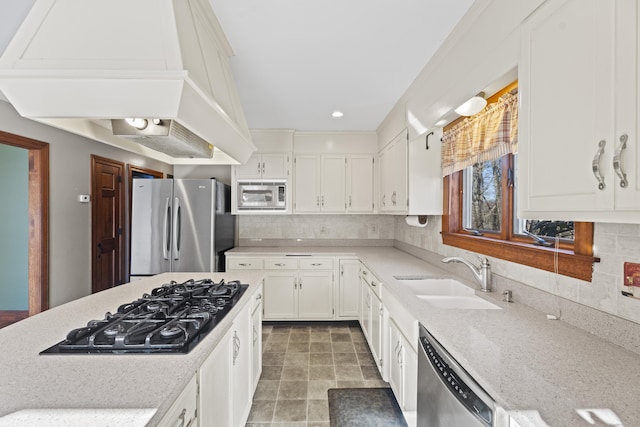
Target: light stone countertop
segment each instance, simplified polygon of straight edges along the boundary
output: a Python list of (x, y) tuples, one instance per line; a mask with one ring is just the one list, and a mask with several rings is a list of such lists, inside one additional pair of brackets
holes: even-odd
[[(203, 362), (230, 328), (234, 318), (251, 300), (263, 275), (261, 271), (226, 273), (166, 273), (94, 294), (51, 309), (0, 330), (2, 349), (0, 353), (0, 426), (30, 425), (65, 426), (76, 425), (107, 426), (156, 426)], [(114, 312), (120, 305), (137, 299), (154, 288), (172, 280), (181, 282), (191, 279), (238, 280), (250, 286), (235, 306), (213, 330), (187, 354), (117, 355), (104, 354), (94, 355), (39, 355), (40, 352), (64, 339), (70, 330), (85, 326), (91, 319), (103, 319), (107, 311)]]
[[(395, 248), (385, 247), (287, 248), (241, 247), (228, 252), (227, 256), (271, 256), (289, 254), (356, 256), (385, 284), (384, 291), (391, 293), (416, 319), (420, 321), (465, 369), (496, 401), (503, 408), (523, 425), (542, 425), (536, 421), (538, 416), (550, 426), (622, 425), (628, 427), (640, 427), (640, 406), (637, 401), (640, 394), (640, 356), (559, 320), (548, 320), (545, 314), (518, 302), (508, 303), (501, 301), (499, 294), (475, 292), (479, 296), (499, 306), (503, 310), (446, 310), (433, 308), (420, 300), (392, 276), (417, 274), (440, 276), (452, 275), (436, 266)], [(478, 291), (478, 284), (457, 278)], [(586, 412), (585, 419), (579, 416), (578, 411)], [(590, 416), (594, 422), (586, 421)]]

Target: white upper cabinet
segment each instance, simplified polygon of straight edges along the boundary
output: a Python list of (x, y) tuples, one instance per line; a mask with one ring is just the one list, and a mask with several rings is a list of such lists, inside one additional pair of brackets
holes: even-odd
[(636, 2), (632, 0), (605, 2), (597, 0), (548, 1), (523, 24), (521, 58), (519, 72), (519, 94), (521, 101), (519, 121), (518, 184), (518, 213), (520, 218), (561, 219), (587, 221), (640, 222), (640, 152), (637, 148), (638, 120), (638, 13)]
[(344, 154), (328, 154), (324, 155), (308, 154), (295, 156), (295, 203), (294, 208), (295, 212), (321, 212), (344, 213), (346, 208), (345, 197), (345, 167), (346, 159)]
[(432, 131), (412, 139), (408, 143), (408, 215), (441, 215), (443, 211), (443, 183), (441, 163), (442, 129), (437, 128)]
[(244, 165), (234, 166), (236, 175), (236, 179), (287, 179), (289, 175), (290, 165), (290, 154), (286, 153), (254, 153)]
[(345, 181), (345, 174), (346, 160), (345, 155), (337, 154), (322, 155), (321, 162), (322, 167), (321, 172), (321, 211), (326, 212), (342, 213), (346, 210), (345, 195), (346, 188)]
[(320, 157), (317, 155), (296, 155), (294, 162), (294, 212), (320, 212), (320, 183), (319, 179), (320, 169)]
[(346, 182), (347, 212), (354, 213), (369, 213), (374, 211), (374, 188), (373, 184), (374, 180), (374, 162), (373, 155), (367, 154), (361, 154), (359, 155), (347, 155), (346, 162)]
[(408, 209), (407, 192), (407, 132), (405, 129), (379, 152), (380, 166), (380, 190), (379, 211), (397, 214), (406, 214)]

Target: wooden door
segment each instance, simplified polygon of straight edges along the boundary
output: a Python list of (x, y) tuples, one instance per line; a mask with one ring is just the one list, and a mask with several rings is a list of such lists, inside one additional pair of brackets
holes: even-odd
[(92, 211), (92, 289), (93, 293), (113, 287), (123, 282), (123, 216), (124, 206), (123, 201), (122, 180), (124, 169), (123, 163), (92, 155), (92, 178), (91, 189)]

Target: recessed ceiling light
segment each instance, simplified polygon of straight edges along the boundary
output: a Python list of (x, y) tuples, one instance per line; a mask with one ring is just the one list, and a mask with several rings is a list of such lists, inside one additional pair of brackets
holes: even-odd
[(439, 127), (444, 125), (448, 122), (447, 121), (446, 119), (443, 119), (439, 120), (439, 121), (435, 123), (435, 126)]
[(343, 112), (336, 110), (337, 111), (333, 111), (331, 114), (332, 117), (337, 118), (343, 117)]

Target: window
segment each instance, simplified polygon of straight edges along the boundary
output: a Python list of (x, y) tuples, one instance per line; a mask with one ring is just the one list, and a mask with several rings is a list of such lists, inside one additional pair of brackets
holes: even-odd
[(444, 210), (442, 232), (444, 244), (550, 271), (587, 281), (591, 280), (593, 262), (600, 261), (593, 257), (593, 224), (566, 221), (528, 220), (517, 218), (517, 155), (507, 154), (493, 160), (481, 161), (444, 177)]

